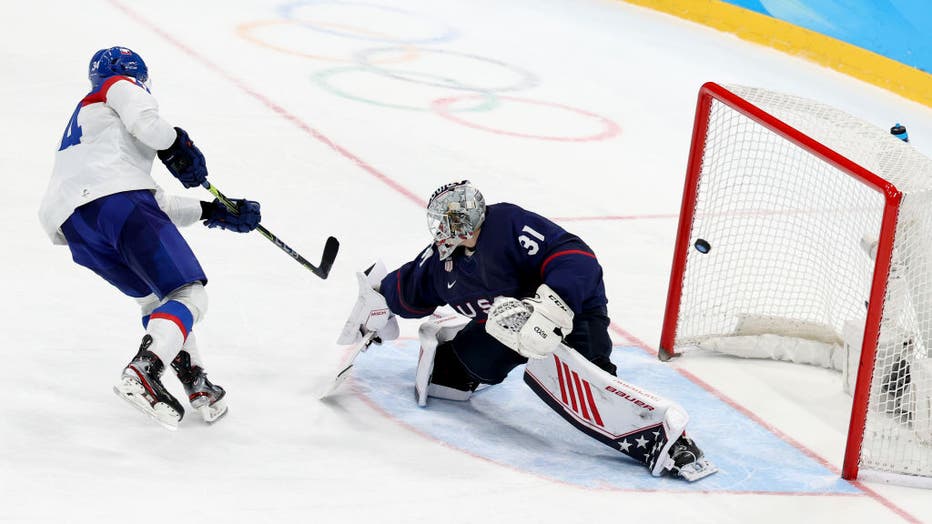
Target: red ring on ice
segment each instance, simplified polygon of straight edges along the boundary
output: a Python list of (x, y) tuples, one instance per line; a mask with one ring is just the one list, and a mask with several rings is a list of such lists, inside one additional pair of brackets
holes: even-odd
[(515, 102), (555, 108), (575, 113), (599, 121), (603, 127), (600, 132), (592, 135), (576, 137), (570, 136), (528, 134), (484, 126), (469, 121), (453, 113), (450, 108), (454, 103), (462, 100), (479, 97), (483, 95), (462, 95), (454, 97), (442, 98), (433, 101), (430, 106), (435, 113), (444, 118), (465, 126), (493, 133), (524, 138), (553, 141), (572, 142), (585, 142), (609, 139), (620, 134), (621, 130), (620, 126), (612, 120), (597, 114), (569, 106), (556, 103), (509, 96), (499, 96), (498, 99)]

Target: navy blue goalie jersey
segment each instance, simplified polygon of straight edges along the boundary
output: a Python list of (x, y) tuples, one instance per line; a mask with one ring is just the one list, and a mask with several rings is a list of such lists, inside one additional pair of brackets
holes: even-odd
[(389, 273), (381, 282), (380, 291), (385, 297), (392, 312), (404, 318), (417, 318), (429, 315), (439, 306), (449, 305), (465, 316), (484, 322), (495, 296), (522, 298), (533, 296), (540, 284), (546, 283), (577, 313), (601, 307), (607, 303), (603, 280), (603, 271), (592, 250), (579, 238), (544, 217), (509, 203), (499, 203), (487, 206), (486, 218), (479, 232), (477, 244), (471, 251), (459, 246), (447, 260), (441, 261), (437, 251), (432, 244), (414, 260)]

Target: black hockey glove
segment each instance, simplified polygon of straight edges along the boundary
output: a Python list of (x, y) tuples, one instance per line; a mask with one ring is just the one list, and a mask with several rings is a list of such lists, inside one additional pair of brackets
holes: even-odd
[(260, 203), (244, 199), (230, 199), (236, 205), (236, 213), (232, 212), (222, 203), (217, 198), (211, 202), (202, 202), (202, 212), (201, 219), (204, 220), (204, 225), (210, 228), (219, 227), (223, 229), (243, 233), (249, 232), (255, 229), (261, 220)]
[(177, 134), (176, 139), (168, 149), (158, 151), (158, 156), (173, 176), (180, 180), (186, 188), (194, 187), (202, 184), (207, 178), (206, 162), (203, 155), (183, 129), (175, 127)]

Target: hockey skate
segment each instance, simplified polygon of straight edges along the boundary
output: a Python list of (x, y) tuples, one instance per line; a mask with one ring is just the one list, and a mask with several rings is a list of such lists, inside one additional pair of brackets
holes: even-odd
[(707, 459), (692, 439), (683, 433), (671, 446), (667, 455), (658, 459), (663, 461), (662, 467), (664, 471), (669, 471), (672, 476), (693, 482), (701, 479), (717, 472), (718, 468)]
[(192, 366), (190, 354), (182, 349), (171, 364), (183, 386), (191, 405), (201, 416), (205, 422), (212, 423), (227, 414), (227, 407), (223, 399), (226, 391), (220, 386), (212, 384), (207, 378), (207, 373), (199, 366)]
[(164, 369), (164, 365), (157, 355), (148, 350), (153, 338), (148, 334), (143, 337), (142, 343), (136, 355), (123, 371), (120, 381), (114, 388), (115, 393), (158, 423), (169, 430), (176, 430), (184, 414), (184, 409), (175, 397), (170, 394), (161, 382), (160, 378)]

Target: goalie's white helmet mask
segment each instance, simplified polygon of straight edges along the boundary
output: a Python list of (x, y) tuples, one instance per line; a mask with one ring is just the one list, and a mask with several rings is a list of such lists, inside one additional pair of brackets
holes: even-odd
[(427, 208), (428, 227), (435, 242), (441, 260), (448, 258), (459, 245), (473, 237), (481, 226), (485, 218), (486, 208), (484, 197), (468, 180), (450, 183), (440, 187), (430, 197)]

